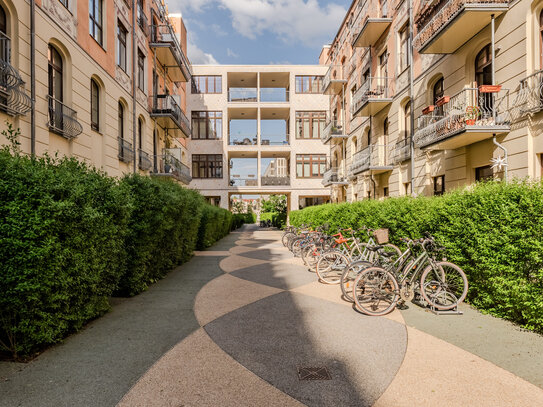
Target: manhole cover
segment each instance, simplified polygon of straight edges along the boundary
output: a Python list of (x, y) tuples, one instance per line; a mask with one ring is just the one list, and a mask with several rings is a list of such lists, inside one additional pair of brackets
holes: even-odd
[(298, 367), (298, 374), (299, 380), (331, 380), (331, 377), (326, 367)]

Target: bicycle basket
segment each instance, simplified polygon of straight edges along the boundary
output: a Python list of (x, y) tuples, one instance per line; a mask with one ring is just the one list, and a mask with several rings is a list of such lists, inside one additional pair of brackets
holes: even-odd
[(389, 230), (385, 228), (381, 228), (374, 231), (374, 235), (378, 244), (385, 244), (389, 242)]

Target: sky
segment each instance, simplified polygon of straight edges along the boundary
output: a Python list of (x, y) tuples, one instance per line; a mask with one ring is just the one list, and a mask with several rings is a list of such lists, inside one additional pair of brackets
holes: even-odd
[(352, 0), (167, 0), (169, 13), (182, 13), (188, 34), (188, 56), (193, 64), (317, 64), (322, 45), (332, 42)]

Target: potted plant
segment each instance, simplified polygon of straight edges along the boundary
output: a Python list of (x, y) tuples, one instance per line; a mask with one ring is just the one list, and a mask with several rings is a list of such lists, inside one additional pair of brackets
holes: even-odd
[(436, 101), (436, 106), (438, 107), (442, 106), (450, 101), (450, 96), (443, 96)]
[(475, 124), (477, 120), (480, 116), (480, 112), (478, 107), (476, 106), (468, 106), (466, 109), (465, 120), (465, 124), (468, 125), (475, 125)]
[(428, 106), (422, 110), (422, 114), (425, 115), (426, 115), (434, 111), (435, 107), (434, 105), (430, 105)]

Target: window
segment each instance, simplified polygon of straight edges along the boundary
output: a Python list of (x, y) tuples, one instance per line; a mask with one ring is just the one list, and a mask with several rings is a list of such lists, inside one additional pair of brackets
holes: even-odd
[(326, 116), (326, 111), (312, 112), (304, 112), (296, 111), (296, 139), (319, 139), (325, 126)]
[(222, 154), (199, 154), (197, 155), (192, 155), (192, 178), (223, 178), (223, 158)]
[(398, 74), (402, 72), (407, 68), (408, 57), (409, 53), (408, 40), (408, 26), (406, 25), (399, 31), (399, 53), (398, 58), (399, 62), (398, 66), (399, 70)]
[(117, 64), (122, 70), (126, 72), (127, 70), (127, 31), (120, 21), (118, 21), (117, 32)]
[(406, 140), (410, 138), (411, 128), (411, 102), (409, 101), (405, 104), (404, 109), (404, 139)]
[(411, 183), (409, 182), (405, 182), (404, 184), (403, 182), (404, 190), (404, 195), (410, 195), (411, 191)]
[(145, 90), (145, 57), (143, 53), (138, 49), (138, 57), (137, 61), (138, 65), (138, 88), (143, 91)]
[(91, 78), (91, 93), (90, 97), (91, 105), (90, 111), (91, 115), (91, 128), (96, 131), (99, 131), (99, 110), (100, 112), (99, 100), (100, 94), (99, 96), (100, 89), (99, 91), (99, 86), (95, 80)]
[(492, 85), (492, 65), (491, 46), (492, 45), (488, 44), (478, 53), (475, 62), (475, 69), (476, 75), (475, 79), (478, 86), (483, 85)]
[(476, 168), (475, 169), (475, 175), (476, 181), (483, 181), (492, 180), (493, 178), (493, 169), (488, 165), (480, 167)]
[(192, 111), (192, 139), (222, 139), (222, 111)]
[(297, 178), (321, 178), (326, 170), (326, 154), (297, 154), (296, 157), (297, 174)]
[(296, 93), (307, 94), (317, 94), (322, 93), (322, 86), (323, 76), (295, 76)]
[(61, 57), (58, 51), (51, 45), (49, 45), (48, 50), (48, 93), (50, 97), (57, 100), (61, 102), (63, 101), (63, 62)]
[(222, 76), (192, 76), (192, 94), (218, 94), (222, 93)]
[(59, 0), (62, 5), (66, 8), (69, 9), (69, 5), (68, 0)]
[(141, 151), (142, 148), (143, 140), (143, 122), (141, 118), (138, 118), (138, 147)]
[(118, 135), (119, 139), (124, 139), (124, 108), (121, 102), (119, 102), (118, 105)]
[(388, 187), (384, 187), (383, 190), (383, 195), (384, 197), (388, 197), (389, 195), (389, 189)]
[(389, 125), (389, 122), (388, 117), (384, 119), (383, 124), (384, 145), (388, 144)]
[(208, 203), (208, 204), (219, 207), (220, 205), (221, 197), (219, 196), (206, 196), (205, 198)]
[(443, 195), (445, 191), (445, 175), (441, 175), (439, 176), (433, 177), (433, 187), (434, 191), (433, 192), (434, 196)]
[(92, 37), (102, 46), (102, 0), (89, 0), (89, 32)]
[(539, 16), (539, 36), (540, 54), (540, 68), (543, 69), (543, 10), (542, 10)]
[[(444, 96), (444, 78), (439, 78), (433, 87), (433, 104), (436, 105), (437, 101), (438, 100), (442, 97)], [(443, 116), (443, 106), (440, 106), (435, 108), (435, 112), (434, 114), (438, 116)]]

